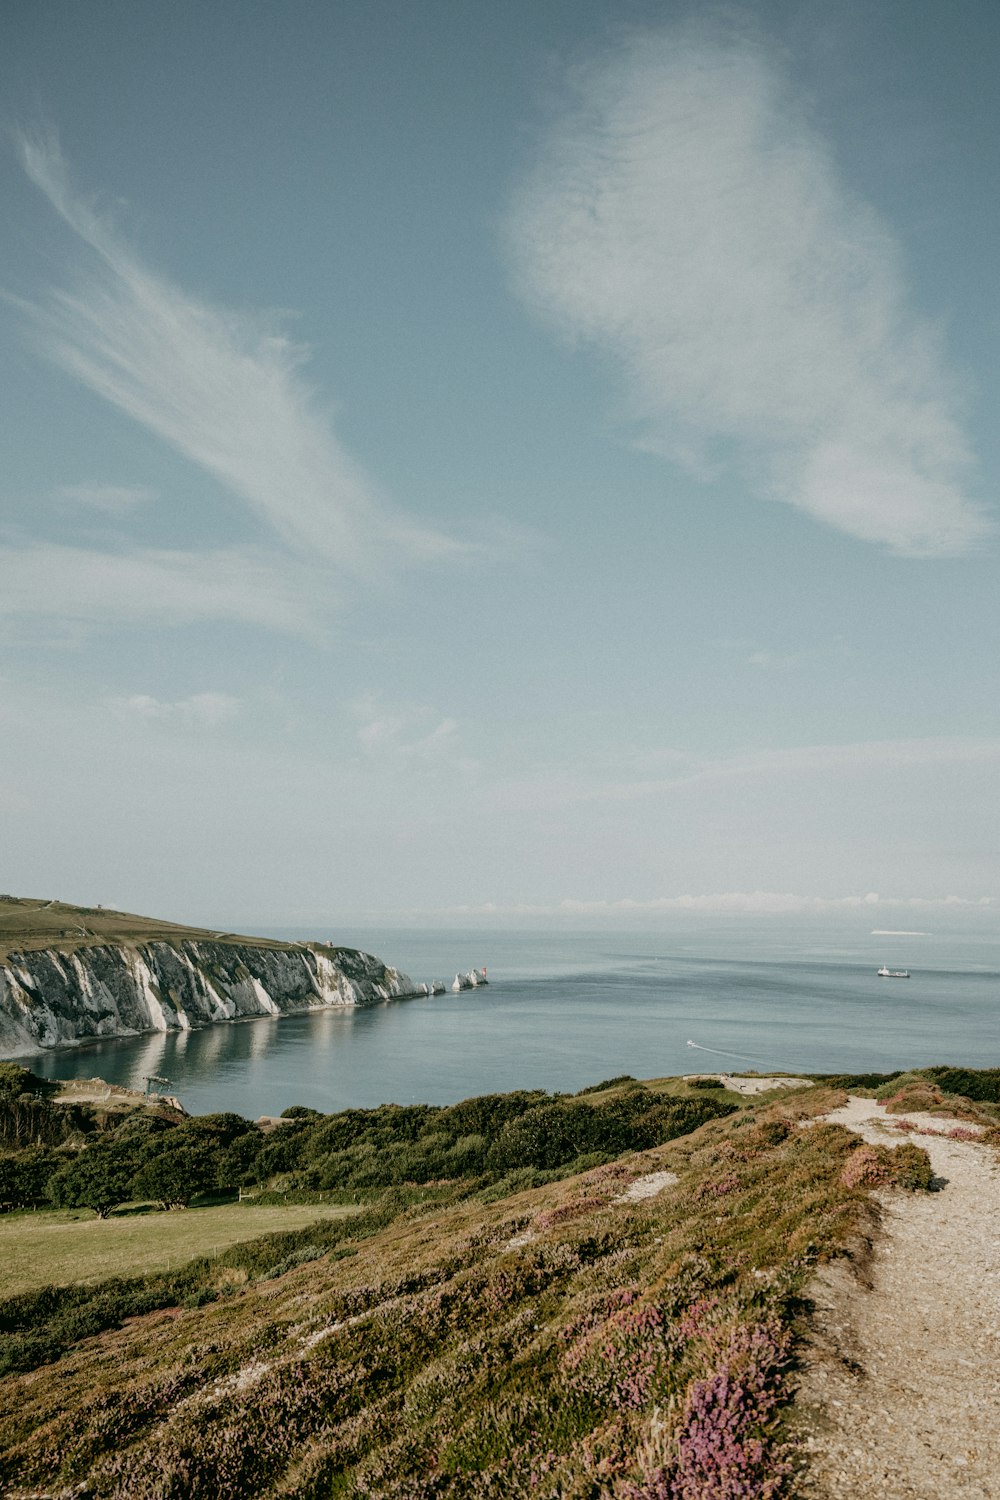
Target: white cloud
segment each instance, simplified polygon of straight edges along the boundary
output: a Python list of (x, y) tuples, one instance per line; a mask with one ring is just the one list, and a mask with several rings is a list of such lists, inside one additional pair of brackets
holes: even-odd
[[(258, 317), (208, 306), (146, 269), (109, 223), (72, 191), (58, 146), (51, 136), (19, 137), (24, 170), (91, 253), (73, 290), (53, 290), (39, 302), (20, 302), (46, 357), (220, 481), (266, 529), (268, 568), (262, 568), (261, 555), (229, 549), (206, 560), (193, 552), (114, 554), (78, 551), (77, 568), (91, 567), (106, 593), (110, 615), (143, 613), (136, 579), (145, 575), (150, 615), (245, 618), (286, 627), (288, 618), (325, 613), (336, 575), (370, 576), (375, 568), (458, 553), (461, 545), (394, 512), (338, 440), (300, 373), (305, 353)], [(102, 485), (64, 486), (60, 497), (120, 514), (147, 497), (142, 489)], [(62, 615), (65, 601), (52, 587), (32, 604), (25, 587), (16, 587), (6, 606)], [(251, 561), (241, 592), (234, 578), (213, 579), (205, 563), (239, 556)], [(75, 577), (69, 590), (69, 611), (94, 616), (88, 605), (97, 585)], [(17, 573), (41, 559), (59, 575), (60, 555), (16, 550), (9, 571)], [(308, 563), (315, 587), (290, 609), (297, 573)], [(197, 577), (207, 585), (199, 601), (184, 583)], [(172, 579), (180, 582), (181, 604), (168, 591)], [(263, 602), (249, 597), (263, 583)]]
[(241, 701), (230, 694), (208, 691), (173, 701), (164, 701), (148, 694), (139, 694), (111, 700), (110, 705), (118, 717), (212, 728), (231, 722), (241, 711)]
[(417, 705), (387, 705), (378, 693), (363, 695), (350, 706), (351, 715), (358, 724), (356, 736), (367, 756), (403, 765), (446, 765), (470, 774), (477, 764), (461, 750), (458, 721), (451, 717), (441, 717), (432, 707)]
[(968, 550), (987, 530), (983, 514), (963, 489), (971, 455), (956, 414), (956, 392), (930, 324), (909, 309), (902, 256), (890, 230), (847, 186), (824, 139), (814, 129), (775, 57), (745, 39), (677, 29), (638, 35), (617, 51), (572, 74), (570, 100), (548, 132), (536, 166), (516, 198), (508, 229), (522, 292), (566, 332), (614, 352), (623, 367), (642, 432), (641, 443), (707, 475), (722, 456), (736, 452), (760, 493), (787, 501), (832, 526), (905, 555), (940, 555)]
[(747, 664), (763, 671), (786, 671), (802, 663), (803, 653), (779, 653), (766, 649), (758, 649), (751, 652), (747, 658)]
[(940, 898), (882, 896), (876, 893), (840, 896), (802, 895), (786, 892), (756, 890), (684, 894), (646, 899), (627, 898), (586, 900), (567, 898), (552, 904), (501, 904), (493, 902), (456, 906), (437, 912), (438, 916), (495, 918), (573, 918), (612, 919), (676, 914), (721, 915), (822, 915), (853, 911), (890, 910), (951, 911), (959, 909), (981, 910), (996, 906), (993, 897), (966, 898), (952, 895)]
[(1000, 738), (942, 737), (795, 746), (722, 756), (706, 756), (671, 749), (630, 755), (584, 758), (572, 763), (540, 767), (503, 785), (503, 799), (508, 806), (547, 807), (577, 803), (625, 803), (657, 798), (701, 784), (753, 781), (790, 785), (794, 779), (822, 778), (828, 786), (847, 777), (915, 772), (925, 768), (984, 764), (1000, 761)]
[(56, 499), (84, 505), (112, 515), (123, 514), (141, 505), (151, 502), (155, 497), (155, 492), (147, 486), (124, 486), (107, 484), (61, 485), (55, 492)]
[(865, 772), (976, 763), (1000, 760), (1000, 740), (992, 738), (929, 738), (858, 742), (794, 747), (759, 752), (710, 761), (690, 779), (707, 779), (758, 776)]
[(152, 620), (168, 624), (185, 624), (212, 619), (225, 619), (301, 635), (316, 635), (317, 628), (309, 602), (312, 579), (303, 568), (276, 570), (267, 556), (248, 548), (226, 548), (195, 552), (146, 548), (120, 553), (52, 544), (25, 544), (0, 550), (5, 582), (0, 594), (0, 617), (57, 615), (61, 621), (87, 627), (116, 625), (124, 621)]

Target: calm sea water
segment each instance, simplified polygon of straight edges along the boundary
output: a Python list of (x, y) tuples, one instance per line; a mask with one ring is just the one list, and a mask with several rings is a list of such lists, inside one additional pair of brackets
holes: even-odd
[[(328, 1111), (392, 1101), (446, 1103), (480, 1093), (524, 1087), (571, 1091), (621, 1072), (645, 1078), (716, 1068), (821, 1071), (878, 1071), (943, 1062), (981, 1066), (1000, 1066), (1000, 941), (995, 930), (889, 936), (774, 923), (762, 929), (748, 924), (646, 933), (338, 931), (337, 941), (375, 953), (419, 980), (450, 981), (457, 969), (488, 966), (489, 988), (388, 1004), (353, 1012), (319, 1012), (212, 1027), (201, 1031), (103, 1042), (30, 1060), (35, 1070), (53, 1078), (98, 1077), (139, 1088), (148, 1074), (165, 1075), (191, 1113), (231, 1110), (249, 1117), (277, 1113), (295, 1102)], [(882, 963), (911, 970), (910, 980), (879, 980), (874, 971)], [(301, 937), (303, 932), (274, 929), (272, 936)]]

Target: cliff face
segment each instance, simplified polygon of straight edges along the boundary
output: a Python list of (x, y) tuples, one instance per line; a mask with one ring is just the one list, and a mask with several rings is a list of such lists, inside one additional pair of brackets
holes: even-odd
[(410, 978), (371, 956), (348, 949), (285, 948), (251, 944), (186, 941), (88, 946), (69, 953), (48, 949), (9, 953), (0, 969), (0, 1056), (13, 1057), (93, 1038), (196, 1028), (212, 1023), (267, 1014), (282, 1015), (320, 1007), (369, 1005), (415, 992)]

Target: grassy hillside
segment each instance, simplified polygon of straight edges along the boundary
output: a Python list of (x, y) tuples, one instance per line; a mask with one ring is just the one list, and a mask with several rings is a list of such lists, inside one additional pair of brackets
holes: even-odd
[[(813, 1122), (844, 1094), (820, 1084), (738, 1102), (672, 1079), (650, 1089), (630, 1080), (615, 1080), (577, 1096), (497, 1095), (444, 1110), (386, 1108), (327, 1117), (296, 1110), (256, 1156), (230, 1117), (215, 1117), (229, 1158), (262, 1161), (293, 1199), (323, 1176), (357, 1185), (339, 1191), (360, 1200), (355, 1214), (232, 1246), (162, 1274), (124, 1274), (93, 1286), (50, 1287), (0, 1304), (0, 1484), (7, 1495), (346, 1497), (671, 1500), (783, 1496), (798, 1462), (786, 1415), (803, 1290), (817, 1264), (863, 1243), (874, 1223), (870, 1186), (927, 1187), (930, 1164), (916, 1145), (872, 1149), (839, 1128)], [(669, 1136), (638, 1149), (612, 1133), (656, 1125)], [(171, 1127), (174, 1142), (189, 1139), (196, 1121)], [(598, 1138), (606, 1149), (565, 1154)]]
[(47, 1286), (62, 1286), (100, 1282), (118, 1274), (124, 1265), (132, 1276), (169, 1270), (200, 1256), (215, 1255), (233, 1245), (270, 1233), (295, 1231), (328, 1218), (343, 1218), (359, 1211), (355, 1205), (315, 1205), (296, 1203), (285, 1207), (250, 1202), (206, 1204), (191, 1208), (186, 1214), (159, 1210), (153, 1204), (131, 1207), (102, 1220), (87, 1208), (13, 1212), (0, 1217), (0, 1260), (4, 1267), (4, 1295), (15, 1296)]
[(10, 952), (49, 948), (66, 951), (99, 944), (194, 941), (210, 939), (220, 942), (246, 944), (288, 949), (299, 945), (197, 928), (100, 907), (84, 907), (58, 901), (0, 895), (0, 963)]

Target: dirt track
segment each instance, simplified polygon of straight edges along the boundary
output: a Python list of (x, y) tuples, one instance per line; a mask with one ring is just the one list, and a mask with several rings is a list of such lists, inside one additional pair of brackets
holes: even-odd
[[(843, 1262), (825, 1270), (810, 1288), (816, 1305), (816, 1334), (800, 1387), (799, 1408), (806, 1424), (810, 1472), (800, 1492), (811, 1500), (992, 1500), (1000, 1496), (1000, 1160), (993, 1149), (975, 1143), (922, 1134), (908, 1137), (927, 1149), (940, 1186), (934, 1193), (879, 1193), (883, 1226), (867, 1270), (870, 1288)], [(901, 1139), (872, 1100), (854, 1099), (828, 1117), (875, 1143), (897, 1143)]]

